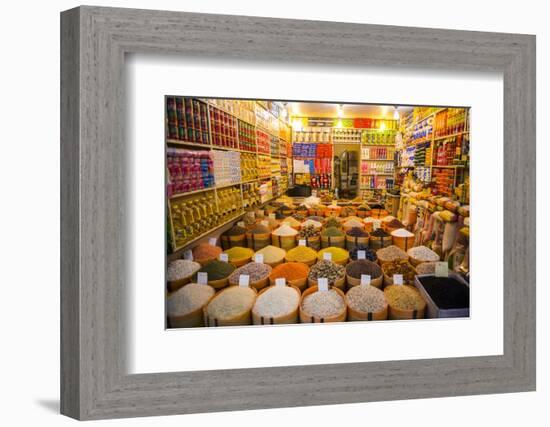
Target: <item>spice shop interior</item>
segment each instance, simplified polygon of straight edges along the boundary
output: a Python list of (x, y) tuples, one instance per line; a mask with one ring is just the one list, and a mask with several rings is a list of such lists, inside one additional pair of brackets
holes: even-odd
[(165, 96), (166, 208), (166, 327), (173, 328), (427, 319), (469, 316), (470, 295), (469, 258), (469, 167), (470, 153), (469, 108), (460, 106), (415, 106), (200, 98)]

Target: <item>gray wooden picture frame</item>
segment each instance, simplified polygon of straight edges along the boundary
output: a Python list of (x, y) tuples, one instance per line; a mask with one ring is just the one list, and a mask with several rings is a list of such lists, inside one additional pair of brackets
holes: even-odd
[[(61, 412), (78, 420), (269, 408), (524, 391), (535, 390), (535, 86), (535, 37), (531, 35), (461, 31), (174, 12), (91, 7), (84, 6), (61, 13)], [(128, 375), (125, 369), (126, 329), (125, 321), (126, 252), (125, 203), (126, 174), (124, 61), (126, 53), (156, 53), (221, 58), (225, 60), (249, 59), (357, 66), (374, 65), (460, 70), (486, 70), (504, 73), (504, 206), (504, 221), (504, 337), (504, 354), (499, 356), (418, 360)]]

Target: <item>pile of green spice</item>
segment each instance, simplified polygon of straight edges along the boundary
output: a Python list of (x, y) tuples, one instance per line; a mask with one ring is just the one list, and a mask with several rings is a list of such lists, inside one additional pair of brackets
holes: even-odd
[[(207, 273), (208, 277), (208, 281), (212, 281), (224, 279), (228, 277), (235, 269), (233, 265), (229, 263), (217, 260), (213, 260), (201, 268), (198, 272), (203, 272)], [(196, 274), (193, 279), (195, 281), (198, 279)]]
[(325, 224), (325, 227), (330, 228), (328, 227), (333, 227), (340, 228), (341, 226), (341, 224), (336, 218), (332, 217), (328, 219)]
[(323, 230), (324, 231), (320, 234), (324, 237), (343, 237), (344, 235), (344, 233), (339, 229), (333, 226), (330, 226)]

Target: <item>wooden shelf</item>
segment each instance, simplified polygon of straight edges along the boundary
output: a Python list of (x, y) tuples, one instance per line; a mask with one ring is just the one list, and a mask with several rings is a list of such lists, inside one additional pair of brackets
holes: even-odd
[(375, 144), (361, 143), (362, 146), (375, 147), (395, 147), (395, 144)]
[(363, 158), (360, 160), (365, 161), (383, 161), (394, 162), (394, 159), (369, 159)]
[(467, 134), (470, 132), (468, 131), (462, 131), (460, 132), (451, 134), (443, 136), (434, 137), (433, 140), (439, 140), (456, 137), (456, 136), (461, 135)]
[(438, 168), (463, 168), (466, 166), (462, 165), (430, 165), (425, 167)]
[(178, 140), (172, 139), (166, 139), (166, 143), (171, 145), (184, 146), (198, 147), (206, 149), (210, 149), (212, 145), (208, 144), (198, 143), (187, 141)]

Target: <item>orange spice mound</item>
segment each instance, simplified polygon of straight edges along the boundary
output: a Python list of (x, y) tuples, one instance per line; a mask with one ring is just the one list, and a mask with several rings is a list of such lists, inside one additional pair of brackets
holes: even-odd
[(193, 258), (201, 260), (203, 259), (216, 258), (221, 254), (222, 250), (220, 247), (211, 245), (207, 243), (201, 243), (193, 249)]
[(273, 270), (270, 275), (270, 279), (284, 278), (288, 281), (296, 280), (306, 278), (309, 272), (309, 268), (306, 264), (298, 262), (290, 262), (281, 264), (273, 268)]

